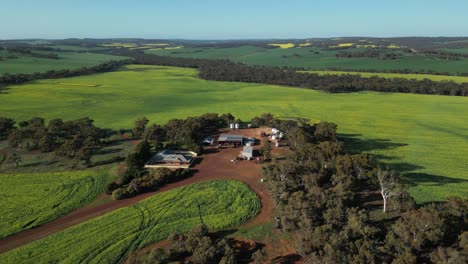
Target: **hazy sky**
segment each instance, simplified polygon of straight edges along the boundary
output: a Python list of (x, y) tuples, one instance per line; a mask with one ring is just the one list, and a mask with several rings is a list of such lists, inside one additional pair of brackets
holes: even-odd
[(356, 36), (468, 36), (468, 0), (325, 0), (321, 1), (307, 0), (176, 0), (31, 0), (0, 0), (0, 39), (21, 38), (59, 38), (84, 37), (99, 38), (122, 37), (157, 38), (224, 39), (253, 38), (294, 38)]

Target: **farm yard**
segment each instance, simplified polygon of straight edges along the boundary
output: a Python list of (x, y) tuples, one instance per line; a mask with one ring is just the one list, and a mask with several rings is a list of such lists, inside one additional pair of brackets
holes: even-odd
[[(117, 129), (131, 127), (134, 120), (143, 115), (162, 124), (170, 119), (197, 115), (209, 112), (229, 112), (243, 120), (248, 120), (258, 113), (269, 112), (281, 117), (304, 117), (314, 122), (325, 120), (338, 124), (338, 130), (351, 150), (362, 151), (374, 154), (382, 161), (403, 172), (406, 183), (410, 184), (410, 191), (419, 203), (440, 200), (452, 195), (466, 196), (466, 189), (468, 185), (467, 165), (464, 159), (467, 149), (467, 117), (460, 114), (468, 111), (467, 98), (461, 97), (365, 92), (346, 94), (330, 94), (304, 89), (267, 85), (208, 81), (197, 78), (197, 71), (192, 69), (154, 66), (131, 65), (114, 72), (56, 80), (42, 80), (22, 85), (8, 86), (2, 95), (3, 101), (0, 107), (2, 113), (17, 120), (24, 120), (33, 117), (35, 113), (44, 113), (44, 118), (57, 118), (71, 119), (88, 116), (95, 120), (97, 125)], [(94, 87), (62, 85), (58, 83), (73, 83), (100, 86)], [(44, 106), (42, 98), (48, 98), (48, 104)]]
[(237, 226), (257, 214), (260, 209), (260, 201), (247, 185), (237, 181), (227, 180), (220, 180), (188, 185), (156, 195), (133, 206), (124, 208), (83, 223), (11, 251), (0, 256), (0, 262), (9, 263), (28, 262), (33, 259), (35, 263), (48, 263), (52, 262), (73, 263), (81, 262), (92, 263), (117, 263), (125, 259), (129, 253), (153, 243), (164, 239), (173, 232), (185, 232), (202, 221), (212, 230), (218, 230), (232, 226)]

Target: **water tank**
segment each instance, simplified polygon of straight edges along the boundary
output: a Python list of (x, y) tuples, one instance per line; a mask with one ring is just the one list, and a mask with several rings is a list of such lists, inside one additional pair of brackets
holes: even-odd
[(234, 123), (230, 123), (230, 128), (233, 129), (234, 129), (235, 126)]
[(235, 123), (235, 129), (239, 129), (240, 125), (239, 127), (239, 123)]

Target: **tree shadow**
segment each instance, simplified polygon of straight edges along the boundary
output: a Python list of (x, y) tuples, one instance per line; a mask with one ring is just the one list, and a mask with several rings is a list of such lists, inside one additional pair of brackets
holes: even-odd
[(277, 257), (273, 259), (271, 263), (281, 263), (283, 264), (296, 263), (296, 262), (301, 260), (302, 259), (300, 255), (296, 254), (287, 254), (289, 255)]
[(344, 143), (345, 147), (345, 151), (346, 151), (352, 154), (358, 154), (356, 153), (366, 152), (374, 150), (381, 150), (394, 149), (400, 147), (406, 146), (409, 144), (403, 143), (394, 142), (388, 139), (365, 139), (361, 138), (363, 134), (338, 134), (338, 138)]
[(103, 148), (105, 149), (101, 149), (96, 152), (95, 155), (104, 155), (118, 153), (122, 151), (124, 149), (122, 148), (113, 148), (115, 149), (109, 148), (110, 149)]
[(121, 156), (115, 156), (108, 159), (100, 161), (95, 162), (89, 167), (94, 167), (98, 166), (107, 165), (115, 163), (122, 162), (126, 159), (125, 158)]
[(52, 165), (58, 162), (59, 161), (53, 160), (55, 161), (43, 161), (37, 162), (26, 164), (22, 164), (18, 167), (26, 168), (30, 167), (43, 166), (47, 166)]
[(445, 176), (435, 175), (424, 173), (407, 173), (402, 176), (402, 178), (404, 183), (407, 184), (412, 187), (416, 186), (420, 184), (424, 184), (426, 186), (439, 186), (448, 184), (467, 183), (468, 183), (468, 180), (456, 178), (449, 177)]
[(110, 140), (107, 144), (107, 146), (114, 146), (119, 145), (123, 143), (128, 142), (134, 140), (131, 138), (118, 138), (120, 139), (116, 139)]

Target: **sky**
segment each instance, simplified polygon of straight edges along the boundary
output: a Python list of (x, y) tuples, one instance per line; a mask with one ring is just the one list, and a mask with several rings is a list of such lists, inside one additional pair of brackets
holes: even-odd
[(0, 0), (0, 39), (41, 38), (49, 39), (70, 38), (125, 38), (182, 39), (250, 39), (295, 38), (361, 36), (374, 37), (423, 36), (468, 36), (468, 0), (280, 0), (119, 0)]

